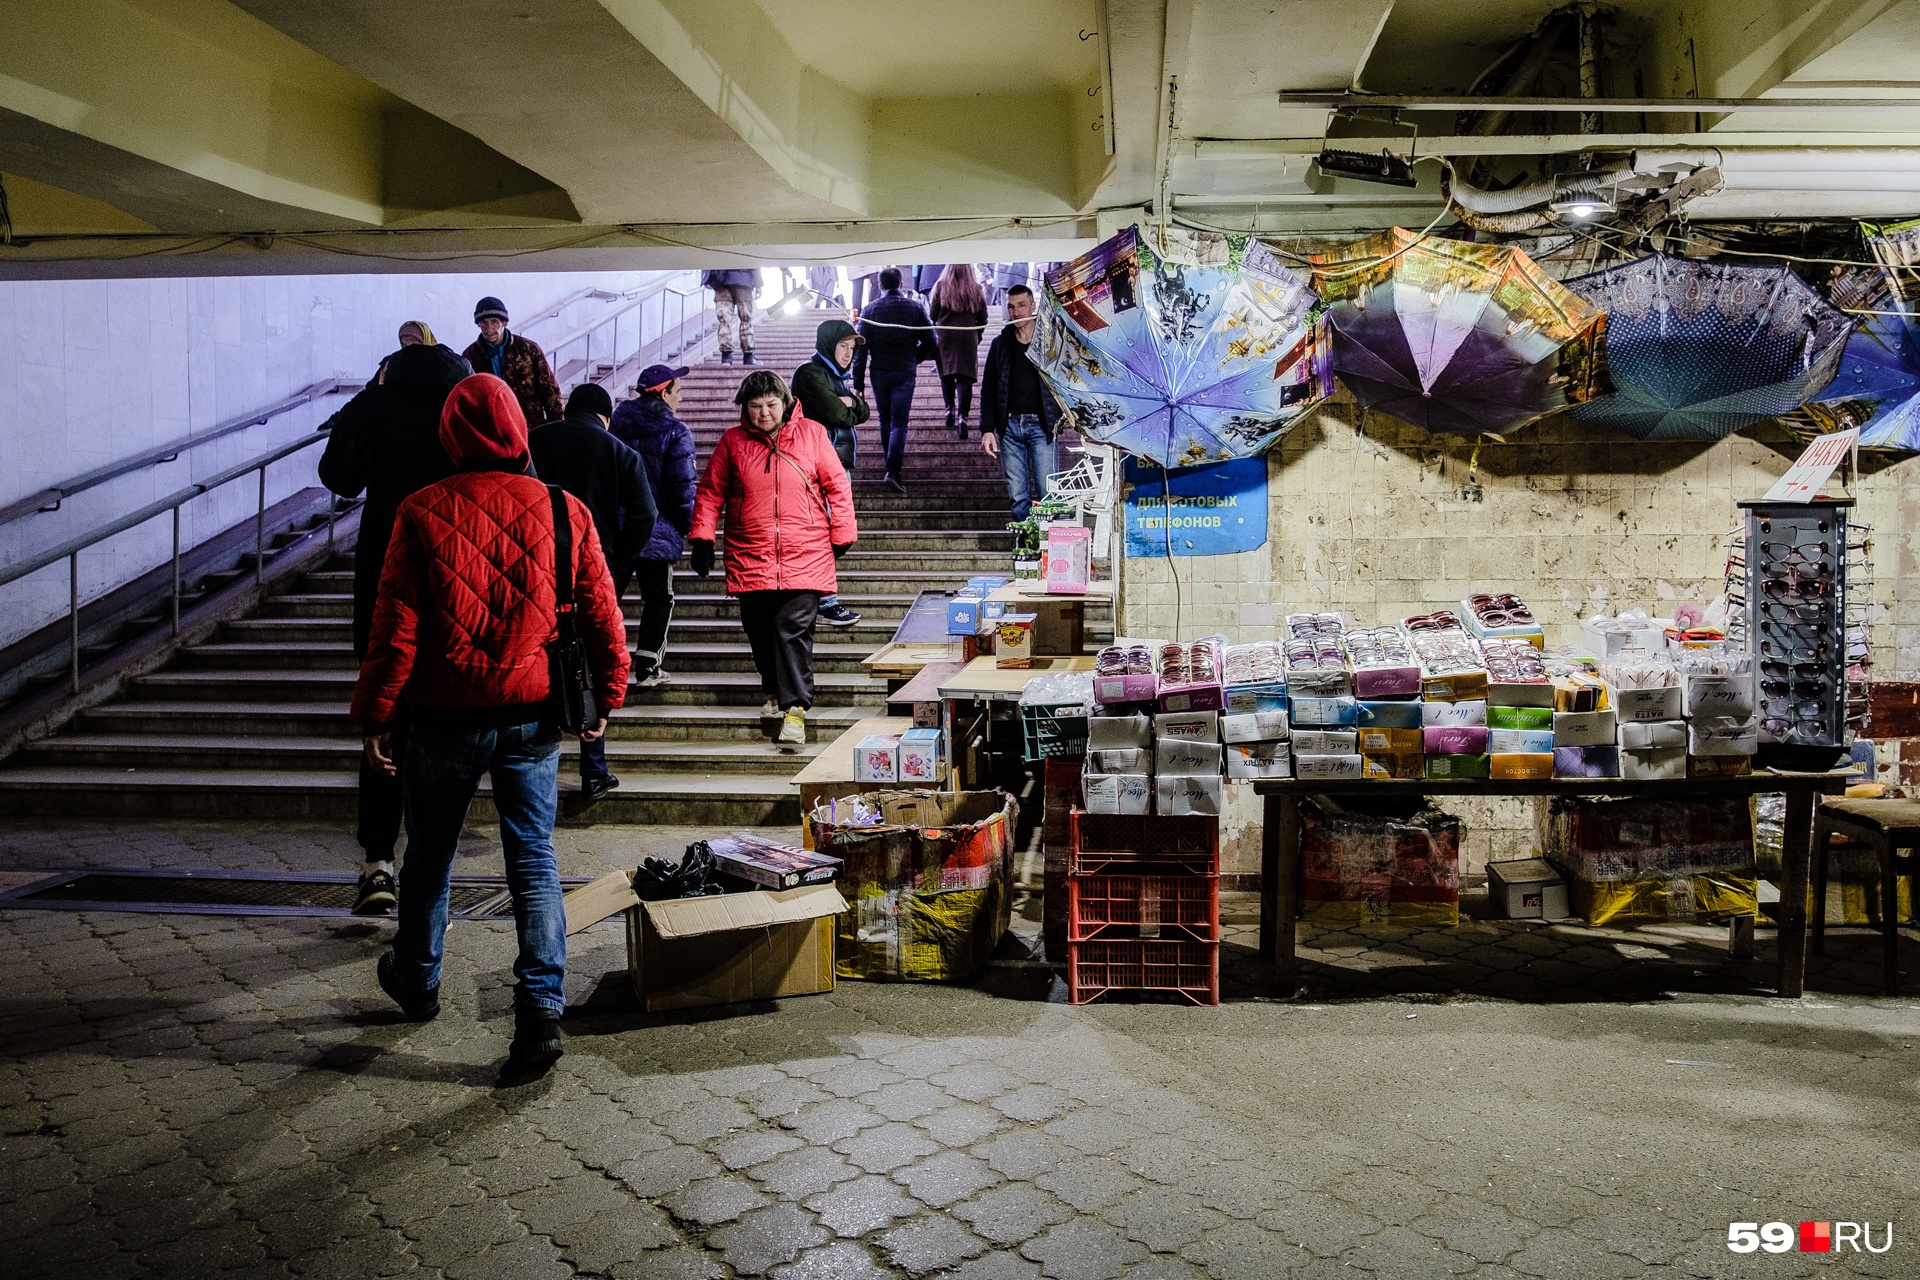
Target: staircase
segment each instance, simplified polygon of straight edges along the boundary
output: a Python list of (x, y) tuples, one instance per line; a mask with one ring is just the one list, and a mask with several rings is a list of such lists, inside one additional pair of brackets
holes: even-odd
[[(673, 681), (662, 689), (634, 690), (610, 723), (608, 756), (622, 788), (592, 806), (576, 791), (575, 742), (566, 744), (561, 776), (563, 821), (733, 826), (798, 822), (798, 801), (791, 777), (821, 746), (860, 718), (881, 712), (886, 686), (867, 677), (859, 661), (886, 643), (916, 593), (1008, 567), (1007, 501), (998, 463), (983, 454), (976, 435), (961, 442), (946, 430), (937, 377), (923, 365), (904, 473), (908, 495), (885, 488), (875, 428), (863, 428), (854, 487), (862, 538), (840, 565), (841, 600), (864, 616), (853, 629), (820, 628), (816, 647), (817, 697), (805, 749), (779, 753), (764, 736), (758, 712), (763, 695), (720, 571), (704, 582), (682, 566), (666, 664)], [(359, 739), (346, 711), (356, 672), (350, 645), (352, 559), (345, 554), (269, 598), (254, 616), (225, 624), (210, 642), (185, 648), (168, 668), (134, 679), (123, 699), (84, 711), (57, 737), (28, 745), (0, 766), (0, 814), (196, 818), (307, 818), (349, 822), (354, 814)], [(706, 363), (691, 370), (681, 408), (704, 462), (722, 431), (739, 420), (733, 396), (747, 368)], [(829, 312), (809, 310), (794, 318), (762, 316), (755, 328), (760, 365), (787, 376), (811, 354), (814, 328)], [(625, 609), (636, 620), (640, 601), (630, 596)]]

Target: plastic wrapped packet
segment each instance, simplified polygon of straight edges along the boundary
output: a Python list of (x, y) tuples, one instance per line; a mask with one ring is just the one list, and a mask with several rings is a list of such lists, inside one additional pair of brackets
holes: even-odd
[(1284, 664), (1279, 645), (1271, 640), (1230, 646), (1225, 651), (1225, 683), (1231, 686), (1279, 681), (1284, 677)]
[(1679, 671), (1665, 654), (1649, 654), (1636, 647), (1629, 647), (1602, 665), (1601, 676), (1614, 688), (1623, 690), (1668, 688), (1680, 685)]
[(1698, 677), (1733, 677), (1750, 675), (1753, 671), (1751, 654), (1743, 650), (1714, 652), (1702, 650), (1685, 650), (1680, 657), (1677, 665), (1681, 674)]

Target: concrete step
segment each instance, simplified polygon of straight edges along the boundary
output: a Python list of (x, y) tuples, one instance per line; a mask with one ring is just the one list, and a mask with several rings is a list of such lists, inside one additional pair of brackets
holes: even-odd
[[(339, 593), (302, 593), (273, 598), (257, 621), (330, 620), (350, 622), (352, 609), (350, 596)], [(862, 592), (848, 590), (841, 593), (841, 599), (866, 619), (897, 623), (914, 598), (912, 594)], [(675, 603), (675, 620), (722, 617), (737, 620), (737, 602), (721, 595), (697, 596), (681, 594)], [(623, 612), (631, 622), (636, 619), (642, 602), (638, 594), (630, 592), (622, 601)]]
[[(360, 666), (345, 638), (336, 641), (252, 640), (203, 644), (182, 649), (178, 659), (178, 669), (190, 671), (224, 670), (357, 671)], [(753, 670), (751, 649), (743, 640), (738, 643), (676, 643), (670, 640), (665, 664), (670, 671)], [(861, 670), (859, 662), (873, 652), (872, 645), (831, 641), (823, 637), (816, 640), (814, 654), (816, 672)]]
[[(281, 736), (223, 736), (208, 734), (73, 734), (33, 743), (22, 749), (15, 762), (26, 767), (92, 767), (117, 781), (122, 773), (155, 769), (242, 770), (325, 770), (357, 772), (363, 746), (359, 737)], [(814, 742), (793, 752), (782, 752), (763, 736), (759, 741), (645, 741), (611, 738), (606, 753), (614, 773), (622, 775), (630, 771), (773, 774), (798, 770), (824, 747)], [(568, 736), (562, 742), (563, 770), (577, 769), (580, 743)]]
[[(239, 619), (222, 625), (219, 642), (262, 645), (322, 643), (350, 645), (351, 618), (344, 614), (324, 617), (268, 617)], [(677, 607), (669, 628), (669, 644), (735, 640), (742, 636), (737, 618), (688, 617)], [(851, 627), (820, 626), (819, 637), (840, 643), (863, 645), (868, 652), (890, 641), (898, 619), (870, 618), (863, 612), (861, 621)], [(630, 648), (635, 641), (639, 625), (640, 603), (636, 597), (623, 603)]]
[[(355, 670), (161, 670), (130, 681), (130, 695), (138, 700), (232, 702), (259, 699), (278, 702), (345, 702), (350, 697), (357, 675)], [(757, 706), (764, 699), (757, 675), (731, 672), (688, 672), (664, 688), (631, 690), (629, 701), (645, 704), (682, 704), (717, 703), (734, 706)], [(816, 703), (829, 706), (872, 705), (884, 702), (886, 682), (872, 680), (860, 673), (823, 672), (816, 678)]]

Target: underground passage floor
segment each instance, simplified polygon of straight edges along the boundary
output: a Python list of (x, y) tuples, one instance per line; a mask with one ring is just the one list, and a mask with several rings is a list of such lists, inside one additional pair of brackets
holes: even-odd
[[(1300, 998), (1272, 1000), (1253, 950), (1250, 901), (1231, 905), (1222, 1008), (1069, 1004), (1054, 972), (1032, 958), (1036, 924), (1024, 917), (996, 963), (968, 986), (844, 984), (828, 995), (678, 1015), (640, 1014), (625, 983), (625, 931), (615, 918), (572, 938), (568, 1053), (542, 1082), (504, 1089), (495, 1080), (510, 1028), (511, 926), (491, 919), (454, 922), (439, 1020), (407, 1025), (377, 991), (372, 968), (391, 926), (353, 919), (0, 909), (0, 1231), (10, 1276), (806, 1277), (1273, 1277), (1920, 1276), (1920, 965), (1906, 955), (1912, 996), (1877, 997), (1878, 936), (1837, 930), (1801, 1001), (1769, 998), (1770, 933), (1753, 961), (1729, 962), (1721, 933), (1706, 929), (1607, 931), (1470, 922), (1453, 931), (1305, 933)], [(41, 824), (0, 826), (0, 891), (74, 868), (337, 872), (356, 856), (346, 836), (295, 824)], [(701, 831), (631, 827), (560, 832), (563, 872), (583, 876), (677, 850)], [(1866, 1223), (1877, 1252), (1801, 1253), (1800, 1223)], [(1791, 1225), (1786, 1253), (1730, 1251), (1733, 1223)], [(498, 873), (497, 843), (473, 835), (456, 873)]]

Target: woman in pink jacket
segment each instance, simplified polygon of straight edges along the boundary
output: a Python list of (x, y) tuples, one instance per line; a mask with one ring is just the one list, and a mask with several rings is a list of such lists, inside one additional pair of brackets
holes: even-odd
[(758, 369), (743, 380), (735, 399), (742, 408), (742, 423), (721, 435), (696, 490), (689, 540), (693, 569), (705, 579), (714, 566), (716, 528), (724, 513), (726, 590), (739, 599), (740, 613), (766, 697), (762, 720), (781, 719), (775, 741), (786, 750), (806, 743), (806, 713), (813, 699), (813, 642), (819, 599), (837, 590), (836, 561), (858, 540), (850, 481), (823, 426), (803, 416), (778, 374)]

